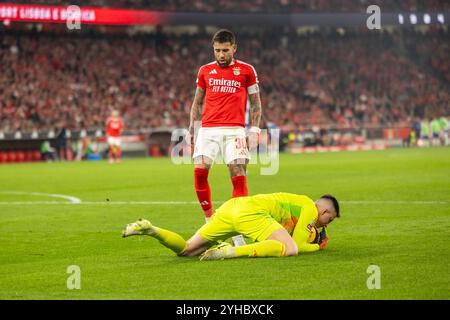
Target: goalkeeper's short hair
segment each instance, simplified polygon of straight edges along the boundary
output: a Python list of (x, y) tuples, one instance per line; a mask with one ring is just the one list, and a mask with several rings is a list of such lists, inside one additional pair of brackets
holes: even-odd
[(340, 218), (340, 209), (339, 204), (336, 198), (333, 196), (329, 194), (324, 194), (326, 195), (321, 196), (321, 198), (330, 200), (332, 203), (336, 213), (336, 217)]

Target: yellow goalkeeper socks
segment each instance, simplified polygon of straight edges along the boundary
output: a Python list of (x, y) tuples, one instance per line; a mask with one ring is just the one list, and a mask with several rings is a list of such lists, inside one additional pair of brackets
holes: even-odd
[(252, 244), (235, 247), (229, 247), (225, 248), (225, 258), (244, 257), (277, 257), (284, 256), (285, 252), (285, 245), (279, 241), (275, 240), (264, 240), (264, 241), (252, 243)]
[(160, 243), (171, 250), (177, 254), (181, 253), (186, 249), (187, 245), (185, 240), (181, 236), (174, 232), (153, 226), (151, 230), (146, 233), (147, 234), (160, 241)]

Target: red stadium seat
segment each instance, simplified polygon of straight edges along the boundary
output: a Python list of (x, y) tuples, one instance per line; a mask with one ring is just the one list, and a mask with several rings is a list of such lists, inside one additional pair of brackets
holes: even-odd
[(20, 150), (21, 151), (17, 151), (16, 154), (16, 161), (19, 162), (24, 162), (25, 160), (25, 152), (24, 152)]
[(26, 162), (30, 162), (33, 161), (33, 151), (26, 151), (25, 154), (25, 160)]
[(6, 152), (1, 151), (0, 154), (0, 163), (6, 163), (7, 161), (7, 156)]
[(37, 151), (33, 151), (33, 161), (41, 161), (41, 155), (40, 151), (36, 150)]
[(11, 163), (16, 161), (16, 153), (13, 151), (8, 151), (7, 154), (7, 162)]

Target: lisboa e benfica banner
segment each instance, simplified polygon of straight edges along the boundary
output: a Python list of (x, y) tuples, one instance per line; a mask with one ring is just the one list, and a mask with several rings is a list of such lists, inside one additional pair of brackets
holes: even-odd
[(78, 20), (82, 24), (124, 25), (143, 24), (157, 25), (163, 23), (163, 17), (158, 12), (141, 10), (116, 9), (68, 6), (21, 5), (11, 4), (0, 4), (0, 20), (5, 20), (27, 22), (58, 23), (65, 23), (69, 20)]

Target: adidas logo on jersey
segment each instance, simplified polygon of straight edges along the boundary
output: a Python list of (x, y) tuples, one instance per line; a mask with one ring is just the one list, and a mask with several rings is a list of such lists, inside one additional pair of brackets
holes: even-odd
[(209, 74), (217, 74), (217, 71), (218, 70), (214, 69), (210, 71)]
[(205, 206), (209, 204), (209, 202), (207, 201), (202, 201), (200, 204), (203, 206)]

